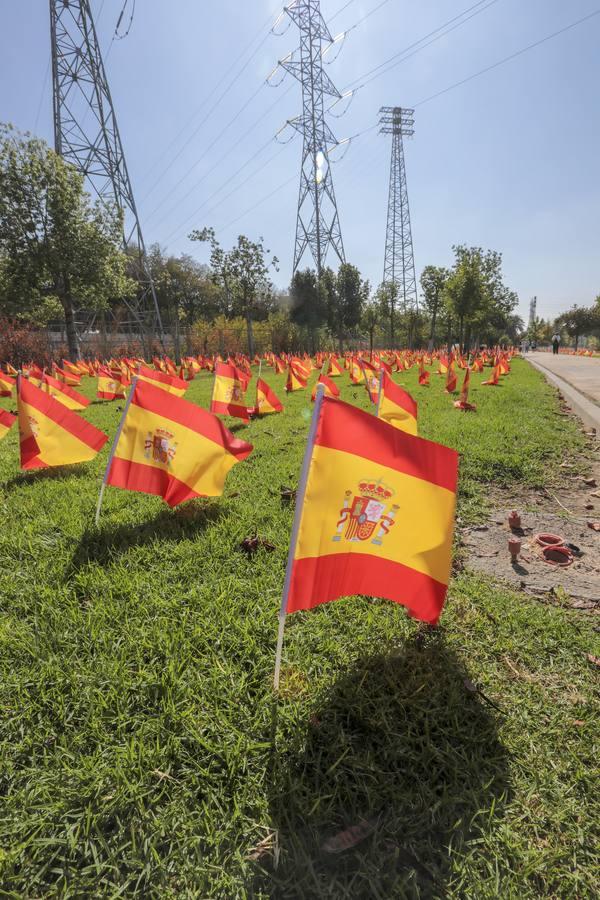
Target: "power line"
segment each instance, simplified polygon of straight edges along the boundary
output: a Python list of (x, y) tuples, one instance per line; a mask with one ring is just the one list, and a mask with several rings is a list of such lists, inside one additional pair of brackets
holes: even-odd
[(510, 61), (566, 32), (600, 14), (600, 7), (589, 14), (538, 40), (518, 50), (490, 65), (443, 89), (416, 103), (415, 107), (420, 106), (431, 101), (480, 76), (489, 72)]
[(478, 2), (457, 15), (395, 54), (387, 60), (371, 69), (354, 79), (346, 85), (346, 89), (355, 83), (360, 82), (359, 88), (354, 88), (357, 90), (389, 71), (396, 66), (415, 55), (453, 31), (498, 2), (498, 0), (478, 0)]
[(51, 62), (51, 54), (49, 54), (42, 86), (40, 97), (36, 114), (33, 132), (36, 135), (43, 102), (44, 101), (49, 77)]

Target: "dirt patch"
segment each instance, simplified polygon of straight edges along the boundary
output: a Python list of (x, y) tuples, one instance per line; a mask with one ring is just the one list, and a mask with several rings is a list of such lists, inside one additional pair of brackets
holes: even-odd
[[(600, 445), (595, 434), (587, 431), (588, 451), (584, 460), (564, 460), (561, 466), (564, 474), (554, 487), (536, 492), (524, 490), (513, 496), (494, 491), (491, 498), (495, 513), (480, 524), (459, 529), (462, 552), (462, 562), (466, 567), (507, 582), (515, 589), (592, 614), (600, 614), (600, 532), (592, 529), (589, 523), (600, 523)], [(581, 551), (581, 555), (574, 555), (572, 563), (566, 569), (545, 562), (540, 547), (534, 538), (539, 532), (558, 535)], [(513, 563), (507, 541), (512, 537), (521, 539), (521, 552)], [(512, 510), (517, 510), (521, 517), (521, 529), (511, 529), (507, 521)], [(587, 464), (586, 474), (581, 476), (582, 462)]]

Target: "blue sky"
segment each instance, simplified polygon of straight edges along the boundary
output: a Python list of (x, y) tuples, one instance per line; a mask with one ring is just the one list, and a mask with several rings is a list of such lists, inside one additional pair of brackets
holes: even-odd
[[(506, 282), (520, 295), (520, 312), (526, 316), (531, 295), (538, 296), (538, 315), (553, 316), (572, 303), (589, 304), (600, 291), (599, 174), (600, 121), (597, 94), (600, 77), (600, 15), (482, 76), (423, 104), (430, 96), (599, 8), (599, 0), (487, 0), (469, 21), (372, 80), (357, 92), (345, 116), (329, 121), (339, 140), (374, 126), (380, 105), (415, 106), (415, 137), (406, 144), (406, 162), (417, 275), (426, 264), (450, 265), (452, 243), (481, 245), (503, 252)], [(174, 253), (189, 252), (205, 261), (206, 249), (187, 240), (190, 229), (212, 224), (226, 247), (241, 233), (261, 237), (281, 261), (276, 283), (286, 286), (292, 266), (301, 137), (281, 146), (272, 138), (285, 121), (300, 112), (300, 87), (289, 74), (278, 88), (262, 84), (278, 59), (298, 45), (293, 24), (281, 37), (268, 32), (280, 8), (271, 0), (138, 0), (132, 28), (125, 40), (110, 42), (123, 0), (92, 0), (124, 146), (147, 244), (157, 241)], [(340, 89), (473, 5), (473, 0), (387, 1), (371, 14), (382, 0), (353, 0), (337, 15), (345, 0), (322, 0), (321, 8), (333, 34), (352, 28), (328, 72)], [(48, 9), (47, 0), (3, 0), (0, 36), (0, 118), (52, 141)], [(374, 129), (353, 140), (333, 170), (346, 256), (376, 285), (382, 277), (390, 143)]]

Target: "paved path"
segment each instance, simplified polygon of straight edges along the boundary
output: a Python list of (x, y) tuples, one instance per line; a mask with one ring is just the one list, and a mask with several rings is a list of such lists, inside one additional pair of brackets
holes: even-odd
[(523, 354), (523, 357), (545, 374), (548, 380), (559, 388), (574, 410), (587, 425), (595, 427), (600, 433), (600, 357), (578, 357), (567, 355), (538, 352)]

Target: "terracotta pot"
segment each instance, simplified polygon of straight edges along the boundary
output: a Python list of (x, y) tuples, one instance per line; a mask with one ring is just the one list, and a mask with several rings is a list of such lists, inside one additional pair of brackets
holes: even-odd
[(508, 548), (513, 562), (517, 560), (521, 549), (521, 540), (514, 538), (509, 538), (508, 543)]
[(544, 561), (552, 565), (560, 567), (568, 567), (573, 561), (573, 554), (567, 547), (558, 545), (544, 547), (542, 554)]
[(509, 515), (508, 519), (508, 523), (510, 528), (515, 529), (521, 528), (521, 518), (517, 511), (513, 510)]

